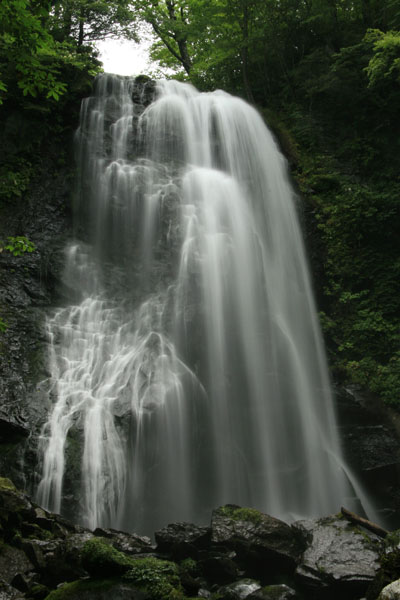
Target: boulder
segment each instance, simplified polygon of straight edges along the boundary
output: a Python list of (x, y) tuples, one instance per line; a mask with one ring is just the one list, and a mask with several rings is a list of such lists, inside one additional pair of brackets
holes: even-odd
[(112, 529), (96, 528), (93, 533), (95, 536), (109, 539), (114, 547), (119, 551), (129, 555), (140, 554), (154, 551), (150, 538), (146, 536), (140, 536), (134, 533), (128, 533)]
[(384, 587), (380, 594), (378, 598), (378, 600), (400, 600), (400, 579), (399, 579)]
[(256, 581), (251, 579), (241, 579), (218, 589), (218, 597), (222, 600), (243, 600), (261, 588), (260, 584)]
[(0, 600), (22, 600), (24, 597), (20, 591), (15, 588), (4, 581), (0, 579)]
[(283, 573), (292, 573), (301, 556), (302, 546), (298, 532), (282, 521), (253, 509), (242, 508), (232, 505), (227, 505), (213, 511), (211, 527), (212, 533), (211, 540), (213, 544), (236, 552), (239, 563), (245, 570), (247, 574), (265, 579), (272, 575), (276, 577)]
[(382, 547), (382, 540), (373, 534), (364, 531), (335, 516), (309, 521), (299, 521), (292, 526), (298, 529), (309, 542), (299, 565), (296, 570), (297, 583), (307, 592), (307, 598), (337, 598), (353, 600), (364, 595), (369, 585), (373, 580), (380, 567), (379, 558)]
[(2, 543), (0, 554), (0, 572), (2, 580), (6, 583), (10, 584), (18, 574), (23, 575), (33, 570), (34, 566), (23, 551), (19, 549)]
[(295, 590), (284, 584), (275, 585), (267, 586), (256, 591), (249, 596), (247, 600), (294, 600), (298, 597)]
[(51, 600), (64, 600), (66, 597), (69, 600), (144, 600), (149, 597), (144, 592), (129, 584), (124, 582), (118, 582), (111, 580), (103, 580), (82, 580), (68, 583), (51, 592)]
[(199, 554), (209, 546), (211, 538), (211, 532), (210, 528), (197, 526), (189, 523), (173, 523), (155, 533), (155, 538), (157, 545), (157, 551), (170, 554), (174, 559), (179, 560), (189, 557), (194, 558), (198, 558)]

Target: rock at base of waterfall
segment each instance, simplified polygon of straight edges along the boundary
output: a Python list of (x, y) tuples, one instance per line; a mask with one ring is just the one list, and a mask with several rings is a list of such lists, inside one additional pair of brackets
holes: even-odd
[(240, 580), (225, 586), (219, 589), (219, 594), (222, 600), (244, 600), (252, 594), (261, 588), (260, 584), (256, 581), (251, 579), (242, 579)]
[(378, 600), (400, 600), (400, 579), (398, 580), (393, 582), (385, 587), (381, 592), (378, 598)]
[(276, 585), (267, 586), (256, 591), (249, 596), (248, 595), (248, 600), (296, 600), (298, 597), (295, 590), (284, 584)]
[(356, 528), (344, 519), (333, 516), (327, 518), (296, 522), (293, 526), (309, 541), (300, 563), (296, 570), (296, 576), (300, 585), (307, 591), (308, 597), (317, 598), (330, 598), (337, 597), (353, 599), (363, 595), (379, 570), (379, 557), (382, 550), (382, 540), (373, 534)]
[(197, 558), (200, 551), (205, 549), (209, 545), (210, 539), (210, 528), (197, 526), (190, 523), (173, 523), (155, 533), (155, 538), (159, 551), (163, 552), (167, 552), (176, 559), (180, 560), (188, 557)]
[(213, 543), (235, 551), (241, 564), (245, 567), (246, 571), (253, 574), (269, 572), (292, 572), (299, 561), (302, 549), (301, 540), (296, 531), (282, 521), (253, 509), (245, 509), (232, 505), (227, 505), (217, 509), (213, 512), (211, 526)]

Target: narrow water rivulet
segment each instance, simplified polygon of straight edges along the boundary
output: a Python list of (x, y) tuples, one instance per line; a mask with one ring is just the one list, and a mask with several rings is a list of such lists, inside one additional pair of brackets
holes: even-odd
[(283, 519), (336, 513), (342, 504), (352, 507), (352, 497), (361, 494), (346, 472), (339, 447), (328, 374), (295, 207), (296, 200), (287, 175), (285, 161), (258, 113), (243, 101), (221, 92), (201, 94), (189, 85), (171, 81), (157, 83), (154, 101), (143, 111), (137, 103), (138, 85), (131, 79), (106, 74), (97, 80), (94, 96), (84, 101), (76, 139), (79, 173), (76, 213), (76, 239), (66, 248), (65, 289), (71, 300), (47, 319), (50, 377), (48, 386), (51, 409), (40, 441), (42, 476), (37, 492), (38, 502), (54, 511), (77, 516), (87, 527), (108, 526), (148, 533), (172, 521), (207, 522), (212, 509), (226, 502), (255, 507)]

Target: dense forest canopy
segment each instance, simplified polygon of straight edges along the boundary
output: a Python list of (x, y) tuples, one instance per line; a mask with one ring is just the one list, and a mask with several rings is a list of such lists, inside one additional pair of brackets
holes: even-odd
[(39, 161), (41, 144), (50, 135), (58, 142), (76, 123), (77, 115), (72, 112), (101, 66), (96, 56), (95, 41), (112, 36), (137, 40), (140, 22), (149, 23), (157, 37), (150, 53), (161, 66), (175, 69), (177, 78), (190, 81), (204, 91), (220, 88), (243, 96), (257, 105), (276, 134), (289, 161), (296, 185), (303, 196), (305, 226), (324, 331), (329, 347), (331, 364), (337, 375), (370, 388), (388, 403), (397, 404), (400, 382), (399, 325), (399, 284), (400, 266), (397, 231), (400, 185), (400, 138), (399, 123), (400, 93), (400, 6), (397, 0), (86, 0), (3, 0), (0, 5), (0, 91), (2, 128), (1, 141), (2, 146), (0, 203), (21, 202)]

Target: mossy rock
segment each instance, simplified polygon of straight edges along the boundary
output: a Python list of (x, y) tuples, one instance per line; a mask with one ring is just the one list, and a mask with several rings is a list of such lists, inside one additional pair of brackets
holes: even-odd
[(134, 559), (132, 568), (124, 575), (123, 579), (131, 582), (147, 593), (152, 600), (176, 600), (183, 599), (184, 595), (179, 575), (179, 568), (177, 564), (170, 561), (160, 559), (153, 557), (145, 557), (147, 558)]
[(14, 491), (16, 492), (17, 490), (15, 486), (11, 480), (7, 478), (0, 477), (0, 492), (5, 491)]
[(236, 521), (247, 521), (257, 525), (257, 524), (261, 523), (263, 516), (261, 512), (257, 510), (252, 508), (248, 508), (240, 507), (233, 505), (226, 505), (219, 508), (214, 512), (219, 515), (227, 517)]
[(122, 582), (116, 579), (113, 578), (109, 579), (95, 579), (81, 580), (68, 583), (57, 589), (52, 591), (44, 600), (139, 600), (144, 600), (144, 596), (142, 592), (131, 585), (127, 582)]
[(133, 561), (128, 557), (114, 548), (108, 540), (99, 537), (88, 540), (84, 545), (82, 551), (82, 566), (94, 577), (103, 577), (118, 575), (125, 573), (133, 567)]

